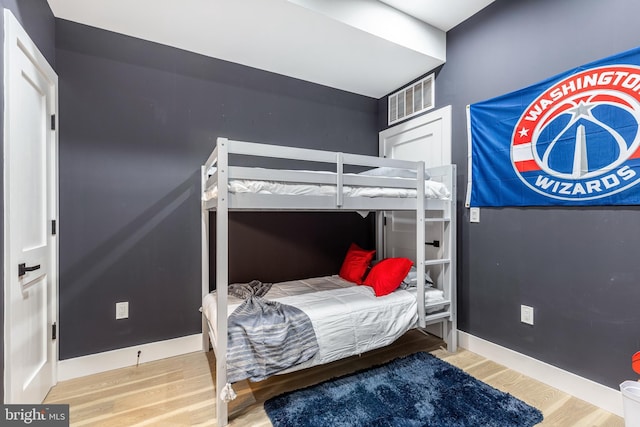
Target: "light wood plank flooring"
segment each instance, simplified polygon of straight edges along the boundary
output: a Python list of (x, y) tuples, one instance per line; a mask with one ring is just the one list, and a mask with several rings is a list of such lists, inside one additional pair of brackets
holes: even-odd
[[(175, 426), (216, 425), (214, 392), (215, 360), (212, 352), (199, 352), (62, 382), (53, 388), (47, 397), (46, 403), (64, 403), (70, 405), (71, 426)], [(275, 395), (378, 364), (419, 351), (428, 351), (493, 386), (517, 397), (542, 411), (545, 419), (539, 426), (582, 427), (624, 427), (623, 419), (466, 350), (451, 354), (444, 350), (442, 340), (412, 330), (391, 346), (364, 354), (300, 372), (276, 376), (259, 383), (240, 382), (233, 386), (239, 396), (230, 406), (231, 417), (230, 426), (272, 426), (263, 409), (264, 401)]]

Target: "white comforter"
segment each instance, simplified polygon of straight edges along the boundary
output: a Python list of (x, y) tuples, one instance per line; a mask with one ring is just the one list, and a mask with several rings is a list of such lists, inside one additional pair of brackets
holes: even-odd
[[(398, 290), (382, 297), (376, 297), (372, 288), (365, 286), (358, 286), (337, 276), (329, 276), (274, 284), (265, 298), (294, 306), (304, 311), (309, 317), (313, 325), (320, 349), (314, 358), (284, 372), (288, 372), (337, 360), (391, 344), (410, 329), (417, 326), (416, 289)], [(203, 311), (215, 331), (216, 293), (212, 292), (203, 298)], [(434, 302), (443, 299), (442, 290), (430, 289), (427, 293), (427, 302)], [(228, 315), (243, 301), (229, 296)]]

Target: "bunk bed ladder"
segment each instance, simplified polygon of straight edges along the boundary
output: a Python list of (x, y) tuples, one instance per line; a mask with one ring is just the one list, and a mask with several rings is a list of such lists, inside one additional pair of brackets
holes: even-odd
[[(418, 312), (419, 328), (424, 328), (430, 324), (440, 323), (442, 327), (442, 337), (447, 344), (447, 350), (452, 353), (457, 351), (456, 262), (456, 165), (450, 165), (451, 170), (445, 174), (444, 184), (450, 189), (450, 200), (445, 203), (442, 210), (442, 216), (437, 218), (425, 218), (423, 210), (417, 209), (416, 233), (417, 239), (417, 251), (416, 258), (419, 263), (417, 270), (418, 277), (423, 277), (426, 265), (437, 265), (442, 268), (441, 279), (441, 286), (444, 291), (447, 302), (444, 306), (443, 311), (427, 315), (424, 298), (418, 298)], [(444, 251), (438, 259), (425, 259), (426, 255), (424, 249), (426, 244), (434, 245), (435, 242), (425, 242), (425, 230), (427, 221), (442, 222), (442, 242), (438, 242)], [(418, 295), (425, 295), (424, 282), (418, 281)], [(442, 168), (432, 168), (438, 170), (438, 176)], [(418, 199), (417, 204), (426, 203)]]
[(441, 268), (441, 286), (445, 293), (445, 298), (448, 302), (443, 312), (439, 312), (429, 316), (434, 321), (430, 323), (441, 323), (442, 327), (442, 338), (447, 344), (447, 350), (450, 352), (457, 352), (457, 332), (456, 261), (456, 165), (450, 165), (451, 171), (447, 173), (444, 182), (451, 192), (450, 200), (443, 206), (442, 217), (434, 219), (435, 221), (442, 222), (442, 245), (443, 251), (439, 259), (424, 261), (428, 264), (433, 265), (439, 265)]
[(457, 174), (456, 165), (452, 164), (448, 182), (445, 183), (450, 190), (451, 198), (444, 213), (449, 218), (448, 225), (448, 229), (445, 233), (449, 241), (447, 246), (448, 258), (450, 261), (448, 266), (449, 270), (448, 275), (449, 296), (450, 304), (449, 310), (450, 314), (449, 321), (444, 323), (444, 337), (446, 341), (449, 352), (457, 352), (458, 333), (457, 328), (457, 267), (456, 263), (457, 255), (454, 249), (457, 247), (456, 240), (456, 223), (457, 183), (456, 178)]

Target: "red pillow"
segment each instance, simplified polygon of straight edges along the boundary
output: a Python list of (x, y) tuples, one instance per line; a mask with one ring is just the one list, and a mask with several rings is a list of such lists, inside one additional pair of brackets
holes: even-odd
[(361, 284), (365, 273), (375, 253), (375, 250), (364, 250), (357, 245), (352, 243), (345, 257), (339, 273), (340, 277), (346, 280), (357, 284)]
[(374, 289), (376, 296), (381, 296), (389, 294), (398, 288), (403, 280), (407, 275), (413, 263), (410, 259), (404, 258), (387, 258), (375, 265), (371, 270), (364, 281), (364, 285), (370, 286)]

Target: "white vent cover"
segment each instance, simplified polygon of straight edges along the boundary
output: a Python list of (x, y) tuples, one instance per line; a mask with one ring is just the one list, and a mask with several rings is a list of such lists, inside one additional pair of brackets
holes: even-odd
[(418, 114), (419, 113), (433, 108), (434, 104), (434, 73), (419, 81), (393, 94), (388, 96), (388, 124), (390, 125)]

